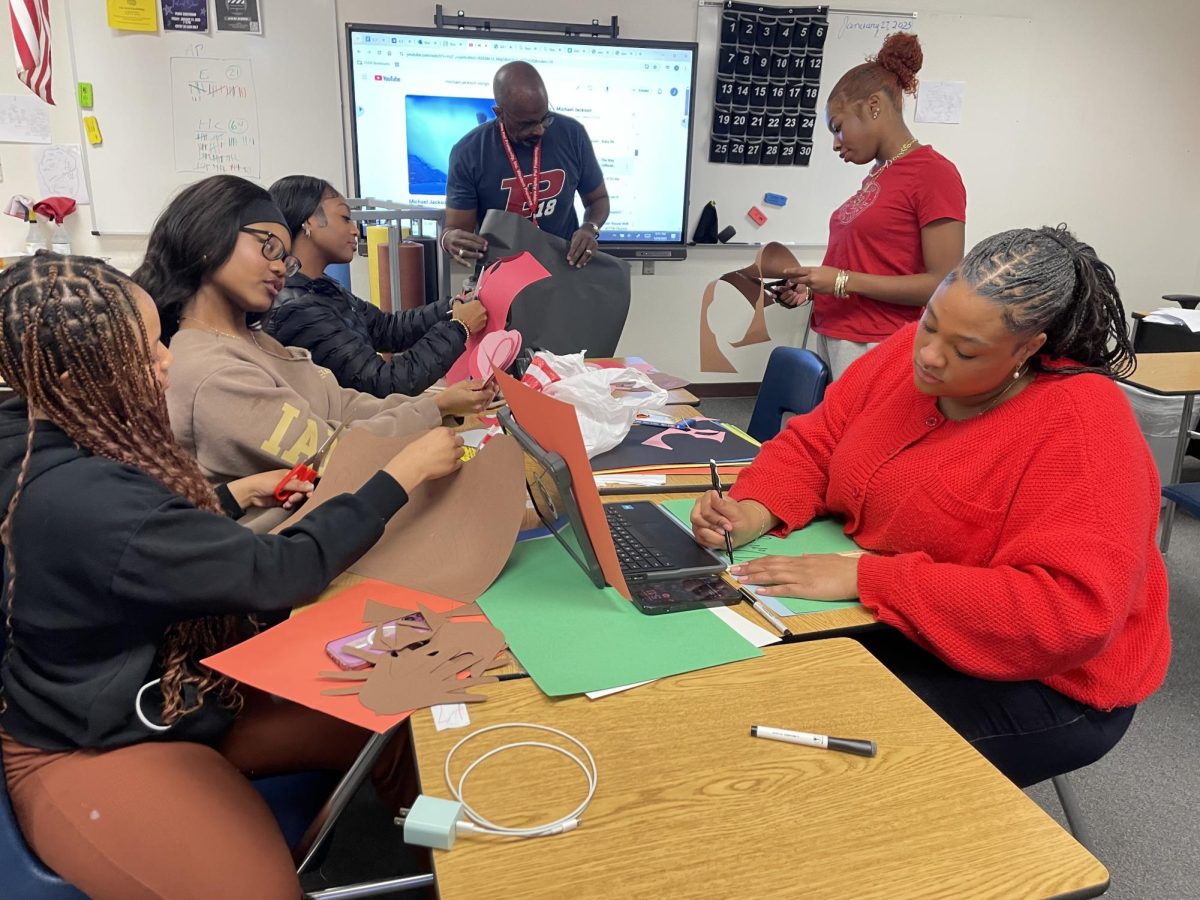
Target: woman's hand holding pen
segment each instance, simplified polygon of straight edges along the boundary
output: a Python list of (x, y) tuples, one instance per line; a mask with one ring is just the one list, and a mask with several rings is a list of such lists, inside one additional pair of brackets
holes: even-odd
[(691, 514), (691, 526), (696, 541), (703, 546), (717, 549), (725, 547), (725, 534), (730, 533), (734, 547), (743, 545), (757, 538), (778, 521), (762, 504), (752, 500), (738, 501), (728, 497), (720, 497), (716, 490), (708, 490), (696, 501)]
[(860, 555), (814, 554), (796, 557), (772, 555), (731, 567), (730, 573), (743, 585), (759, 587), (758, 594), (775, 597), (789, 597), (831, 601), (858, 599), (857, 574)]

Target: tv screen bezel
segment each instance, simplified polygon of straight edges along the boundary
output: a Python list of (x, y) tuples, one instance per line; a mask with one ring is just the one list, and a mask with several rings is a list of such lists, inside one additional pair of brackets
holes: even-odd
[[(572, 35), (551, 35), (506, 31), (426, 28), (413, 26), (348, 22), (346, 26), (346, 81), (348, 86), (351, 141), (351, 161), (355, 196), (362, 197), (362, 190), (359, 167), (353, 40), (355, 33), (390, 34), (424, 37), (457, 38), (471, 37), (551, 44), (681, 50), (690, 52), (692, 56), (682, 216), (679, 242), (641, 241), (608, 242), (601, 233), (600, 246), (605, 253), (625, 258), (652, 260), (686, 259), (688, 243), (687, 227), (689, 219), (695, 121), (696, 80), (698, 64), (698, 44), (694, 42), (618, 39)], [(547, 86), (553, 101), (553, 83)], [(389, 201), (393, 198), (375, 198)]]

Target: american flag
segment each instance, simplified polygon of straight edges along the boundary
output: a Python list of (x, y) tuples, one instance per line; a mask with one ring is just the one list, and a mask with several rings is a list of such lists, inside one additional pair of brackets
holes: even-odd
[(9, 0), (15, 53), (18, 62), (17, 71), (18, 78), (48, 104), (54, 104), (52, 93), (52, 68), (50, 31), (49, 0)]

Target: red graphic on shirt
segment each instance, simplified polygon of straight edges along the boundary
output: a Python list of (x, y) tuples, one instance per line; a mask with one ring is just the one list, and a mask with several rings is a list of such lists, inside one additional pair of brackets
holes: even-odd
[[(566, 174), (564, 169), (555, 169), (542, 172), (538, 192), (538, 209), (535, 215), (539, 218), (551, 215), (557, 204), (557, 198), (564, 186)], [(519, 188), (518, 178), (512, 176), (502, 181), (500, 187), (507, 194), (506, 211), (516, 213), (528, 218), (531, 214), (525, 192)], [(524, 180), (531, 193), (533, 192), (533, 179), (531, 175), (525, 175)]]
[(880, 192), (878, 182), (868, 176), (859, 191), (839, 208), (836, 214), (839, 222), (844, 225), (848, 225), (874, 203)]

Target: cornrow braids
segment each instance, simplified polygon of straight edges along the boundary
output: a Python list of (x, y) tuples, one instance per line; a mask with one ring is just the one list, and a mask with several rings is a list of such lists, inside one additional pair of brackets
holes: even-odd
[(1045, 357), (1070, 360), (1071, 364), (1046, 366), (1041, 357), (1029, 360), (1034, 369), (1062, 374), (1097, 373), (1113, 378), (1132, 374), (1137, 363), (1125, 326), (1125, 313), (1112, 269), (1099, 259), (1093, 247), (1078, 240), (1065, 225), (1035, 229), (1014, 229), (991, 236), (975, 246), (945, 281), (950, 284), (960, 278), (978, 294), (1001, 306), (1005, 325), (1011, 332), (1021, 334), (1046, 333)]
[[(127, 277), (99, 260), (83, 257), (66, 257), (42, 251), (0, 273), (0, 375), (28, 402), (29, 428), (25, 454), (13, 496), (0, 527), (7, 570), (4, 604), (8, 654), (12, 647), (12, 614), (18, 565), (12, 550), (13, 514), (21, 496), (33, 447), (35, 414), (49, 419), (77, 444), (95, 454), (135, 467), (199, 508), (220, 514), (220, 504), (197, 464), (176, 441), (170, 427), (164, 395), (155, 377), (148, 337)], [(210, 669), (196, 666), (199, 659), (232, 645), (242, 636), (243, 617), (231, 615), (177, 622), (167, 630), (161, 647), (163, 719), (168, 724), (199, 707), (207, 694), (215, 690), (223, 704), (235, 709), (241, 702), (234, 683)]]

